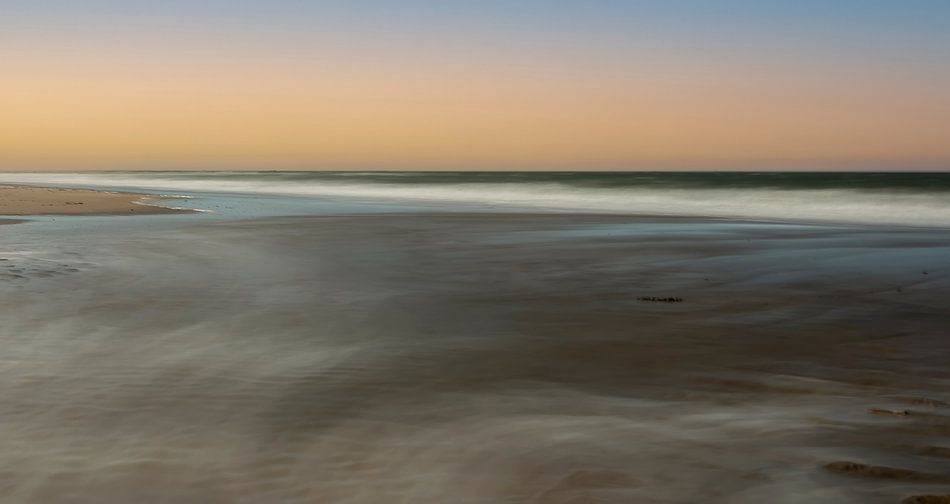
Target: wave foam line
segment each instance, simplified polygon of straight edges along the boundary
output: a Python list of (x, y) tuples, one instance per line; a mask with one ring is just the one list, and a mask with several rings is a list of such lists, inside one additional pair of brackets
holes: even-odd
[(695, 188), (667, 189), (630, 187), (612, 188), (577, 187), (564, 184), (539, 182), (434, 184), (409, 184), (314, 180), (285, 181), (269, 179), (266, 174), (259, 179), (244, 178), (237, 180), (206, 174), (16, 174), (2, 174), (0, 181), (12, 183), (48, 184), (167, 191), (229, 193), (346, 198), (455, 204), (469, 204), (524, 210), (561, 211), (685, 216), (788, 221), (833, 222), (861, 224), (939, 227), (950, 228), (950, 198), (941, 193), (868, 191), (841, 189), (794, 190), (759, 188)]

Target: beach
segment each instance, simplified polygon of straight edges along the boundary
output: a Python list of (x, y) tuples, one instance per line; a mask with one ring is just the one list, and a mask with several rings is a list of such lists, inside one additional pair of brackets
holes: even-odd
[(147, 195), (72, 188), (0, 185), (0, 215), (113, 215), (137, 213), (148, 214), (178, 212), (182, 210), (161, 206), (157, 203), (158, 197)]
[[(281, 211), (236, 214), (262, 197), (194, 194), (188, 205), (218, 212), (122, 218), (32, 219), (4, 228), (0, 246), (1, 334), (5, 351), (0, 363), (1, 500), (5, 502), (122, 502), (544, 503), (899, 503), (916, 496), (950, 494), (950, 339), (950, 231), (937, 228), (781, 222), (677, 216), (659, 216), (379, 205), (304, 208), (300, 198), (268, 204)], [(276, 215), (293, 203), (294, 215)]]

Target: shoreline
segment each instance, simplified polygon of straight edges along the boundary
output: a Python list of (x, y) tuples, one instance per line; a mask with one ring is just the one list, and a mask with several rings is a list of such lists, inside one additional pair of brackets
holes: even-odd
[[(49, 187), (12, 184), (0, 184), (0, 215), (8, 216), (77, 215), (129, 215), (183, 213), (191, 213), (190, 210), (163, 206), (156, 203), (169, 197), (137, 193), (116, 192), (90, 189)], [(23, 221), (12, 219), (0, 219), (0, 224), (14, 224)]]

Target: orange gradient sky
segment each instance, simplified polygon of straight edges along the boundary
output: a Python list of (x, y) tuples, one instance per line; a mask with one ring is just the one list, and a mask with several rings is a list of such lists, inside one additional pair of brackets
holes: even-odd
[(520, 12), (526, 19), (469, 18), (460, 13), (442, 11), (432, 17), (419, 1), (408, 7), (381, 2), (376, 7), (417, 9), (393, 20), (297, 2), (264, 18), (211, 8), (192, 13), (184, 2), (144, 13), (112, 2), (91, 2), (99, 8), (82, 12), (52, 2), (51, 7), (10, 12), (0, 39), (0, 170), (156, 169), (950, 169), (950, 71), (942, 57), (950, 54), (938, 22), (904, 15), (902, 33), (880, 32), (877, 18), (819, 22), (796, 10), (717, 18), (690, 17), (688, 24), (668, 9), (639, 12), (612, 1), (576, 20), (567, 12)]

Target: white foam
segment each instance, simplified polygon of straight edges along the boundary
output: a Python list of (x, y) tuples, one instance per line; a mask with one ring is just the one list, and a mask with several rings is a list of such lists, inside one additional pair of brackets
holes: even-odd
[(192, 174), (10, 173), (0, 175), (0, 182), (183, 191), (351, 198), (439, 203), (456, 203), (527, 209), (754, 219), (941, 227), (950, 227), (950, 200), (945, 193), (868, 191), (845, 189), (792, 190), (761, 188), (722, 189), (690, 188), (661, 189), (650, 187), (594, 188), (552, 183), (515, 182), (511, 183), (409, 184), (343, 181), (311, 180), (283, 180), (264, 174), (260, 179), (199, 176)]

